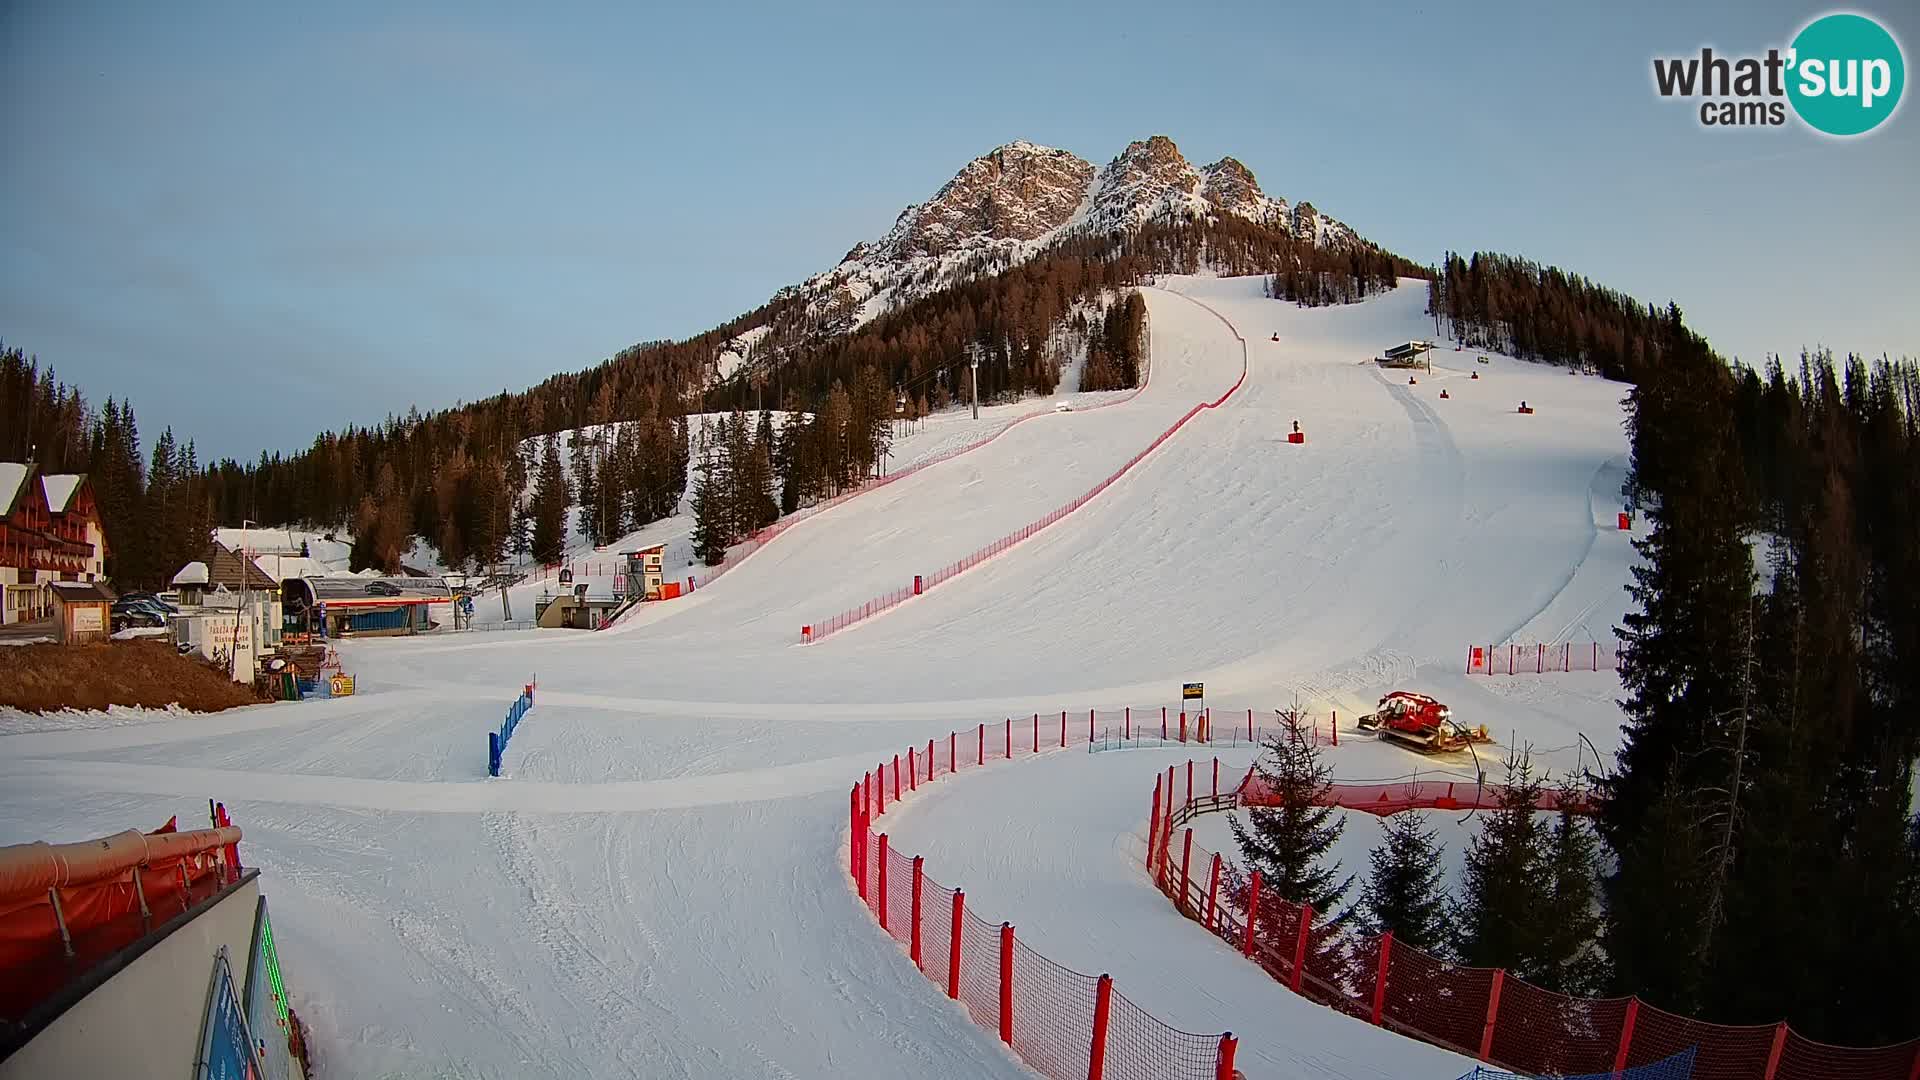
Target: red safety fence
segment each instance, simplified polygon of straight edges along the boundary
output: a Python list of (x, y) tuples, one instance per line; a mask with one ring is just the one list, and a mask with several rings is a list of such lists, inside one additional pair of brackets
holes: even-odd
[(1782, 1023), (1750, 1026), (1712, 1024), (1667, 1012), (1634, 998), (1579, 999), (1536, 987), (1500, 969), (1464, 967), (1394, 941), (1391, 934), (1371, 935), (1331, 924), (1311, 908), (1261, 894), (1261, 877), (1194, 843), (1188, 826), (1177, 843), (1172, 836), (1200, 814), (1233, 808), (1234, 796), (1192, 798), (1166, 809), (1162, 788), (1172, 792), (1166, 773), (1156, 779), (1146, 867), (1150, 878), (1184, 916), (1201, 924), (1299, 995), (1349, 1015), (1514, 1072), (1536, 1075), (1617, 1074), (1694, 1048), (1694, 1080), (1911, 1080), (1920, 1075), (1920, 1039), (1874, 1048), (1837, 1047), (1806, 1039)]
[(1165, 1024), (1117, 992), (1110, 977), (1079, 972), (1055, 963), (1020, 940), (1013, 925), (985, 918), (967, 906), (964, 891), (943, 886), (926, 874), (924, 857), (903, 855), (872, 827), (892, 803), (959, 769), (1084, 744), (1080, 725), (1062, 712), (1056, 745), (1050, 729), (1042, 739), (1043, 717), (1035, 713), (1024, 725), (1010, 719), (915, 746), (868, 771), (851, 789), (849, 867), (857, 892), (883, 930), (904, 946), (910, 961), (986, 1030), (993, 1033), (1034, 1071), (1056, 1080), (1231, 1080), (1237, 1041), (1231, 1033), (1216, 1035), (1185, 1032)]
[(1236, 381), (1215, 400), (1196, 404), (1144, 448), (1085, 493), (1041, 518), (1006, 535), (955, 561), (926, 574), (915, 575), (912, 584), (829, 617), (803, 625), (800, 636), (802, 644), (813, 643), (892, 608), (910, 598), (949, 580), (1024, 541), (1076, 511), (1101, 494), (1175, 434), (1189, 421), (1203, 411), (1218, 408), (1243, 385), (1248, 371), (1245, 341), (1217, 311), (1200, 303), (1227, 325), (1241, 345), (1244, 367)]
[(1505, 675), (1618, 670), (1618, 651), (1616, 647), (1595, 642), (1578, 643), (1564, 642), (1556, 644), (1535, 643), (1531, 644), (1512, 643), (1499, 646), (1469, 646), (1466, 663), (1466, 674)]

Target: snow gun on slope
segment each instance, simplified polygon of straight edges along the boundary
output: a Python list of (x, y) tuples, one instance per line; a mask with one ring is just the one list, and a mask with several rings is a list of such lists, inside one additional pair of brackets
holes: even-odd
[(1484, 725), (1471, 729), (1453, 720), (1450, 709), (1432, 697), (1407, 691), (1392, 691), (1380, 699), (1375, 711), (1359, 718), (1357, 725), (1363, 729), (1376, 731), (1379, 737), (1399, 742), (1423, 753), (1441, 753), (1467, 748), (1476, 743), (1486, 743), (1492, 741)]

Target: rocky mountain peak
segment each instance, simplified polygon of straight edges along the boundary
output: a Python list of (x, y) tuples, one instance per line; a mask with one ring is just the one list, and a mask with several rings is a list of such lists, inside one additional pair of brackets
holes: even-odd
[(928, 202), (907, 212), (899, 224), (894, 254), (936, 256), (972, 239), (1031, 241), (1065, 224), (1079, 207), (1093, 173), (1091, 165), (1066, 151), (1016, 140), (971, 161)]

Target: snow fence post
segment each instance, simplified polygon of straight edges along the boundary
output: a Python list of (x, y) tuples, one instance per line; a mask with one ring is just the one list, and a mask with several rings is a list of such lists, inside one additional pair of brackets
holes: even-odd
[(1095, 710), (1090, 707), (1089, 712), (1088, 744), (1091, 746), (1094, 740), (1095, 726)]
[(888, 903), (888, 859), (889, 839), (888, 834), (883, 832), (878, 836), (878, 861), (877, 905), (878, 921), (883, 931), (892, 932), (889, 926)]
[(1005, 757), (1011, 761), (1011, 721), (1009, 717), (1005, 723)]
[(1000, 928), (1000, 997), (999, 1020), (1000, 1036), (1003, 1042), (1011, 1047), (1013, 1024), (1013, 964), (1014, 930), (1011, 924), (1003, 922)]
[(976, 765), (984, 764), (984, 723), (980, 723), (978, 731), (978, 745), (976, 759)]
[(1611, 1075), (1615, 1080), (1619, 1079), (1626, 1066), (1640, 1003), (1637, 995), (1629, 999)]
[(1243, 933), (1242, 951), (1244, 956), (1251, 959), (1253, 951), (1255, 934), (1254, 929), (1257, 919), (1259, 897), (1262, 879), (1260, 871), (1254, 870), (1251, 877), (1246, 924)]
[(1337, 710), (1330, 711), (1330, 726), (1332, 733), (1332, 745), (1336, 747), (1339, 745), (1338, 740)]
[(1221, 871), (1221, 856), (1217, 852), (1212, 855), (1207, 897), (1204, 916), (1204, 924), (1210, 932), (1216, 929), (1217, 902)]
[(1479, 1048), (1478, 1057), (1483, 1061), (1489, 1061), (1496, 1024), (1499, 1004), (1504, 982), (1505, 969), (1496, 969), (1490, 990), (1488, 1007), (1484, 1023), (1482, 1039)]
[(1066, 710), (1062, 710), (1061, 714), (1060, 735), (1060, 747), (1063, 748), (1067, 746), (1067, 719), (1068, 715)]
[(910, 790), (917, 790), (918, 777), (917, 764), (914, 747), (910, 747), (908, 751), (908, 781)]
[(1160, 777), (1156, 773), (1156, 785), (1153, 793), (1147, 842), (1147, 857), (1146, 864), (1151, 877), (1155, 864), (1156, 844), (1161, 813), (1162, 787)]
[(1762, 1080), (1775, 1080), (1788, 1032), (1787, 1023), (1783, 1020), (1777, 1025)]
[(1311, 904), (1301, 906), (1300, 919), (1300, 927), (1297, 935), (1290, 989), (1297, 994), (1302, 991), (1304, 967), (1312, 923), (1315, 912)]
[(1034, 754), (1039, 752), (1038, 715), (1034, 713), (1032, 719), (1032, 746)]
[(934, 739), (930, 738), (928, 747), (926, 753), (926, 763), (928, 767), (928, 781), (930, 782), (935, 779), (936, 772), (935, 757), (935, 743)]
[(957, 732), (950, 732), (949, 749), (949, 776), (957, 771)]
[(1161, 738), (1162, 742), (1166, 742), (1169, 736), (1168, 725), (1167, 709), (1164, 705), (1161, 709), (1162, 717), (1162, 733)]
[(1219, 792), (1219, 758), (1215, 756), (1212, 763), (1212, 788), (1211, 793), (1213, 797), (1217, 799)]
[(1182, 807), (1183, 811), (1192, 805), (1194, 785), (1193, 781), (1194, 769), (1194, 761), (1190, 758), (1187, 763), (1186, 774), (1186, 798)]
[(960, 976), (962, 959), (962, 931), (964, 923), (964, 892), (961, 888), (953, 891), (947, 991), (949, 998), (957, 1000), (959, 993)]
[(850, 802), (850, 874), (854, 878), (861, 900), (866, 901), (866, 888), (864, 876), (861, 872), (864, 864), (863, 841), (863, 824), (861, 819), (862, 799), (861, 785), (856, 783), (853, 787)]
[(1193, 829), (1189, 826), (1184, 830), (1183, 853), (1180, 889), (1175, 908), (1184, 914), (1188, 911), (1188, 899), (1190, 884), (1190, 865), (1193, 846)]
[(1179, 718), (1179, 740), (1183, 745), (1188, 741), (1187, 728), (1187, 714), (1184, 708), (1180, 711)]
[(1236, 1073), (1234, 1064), (1238, 1041), (1231, 1032), (1225, 1032), (1220, 1039), (1216, 1070), (1216, 1080), (1234, 1080)]
[(924, 971), (922, 943), (922, 901), (924, 872), (923, 868), (924, 856), (915, 855), (912, 862), (911, 897), (911, 916), (912, 920), (910, 944), (911, 957), (917, 968)]
[(885, 785), (885, 765), (882, 763), (876, 766), (876, 788), (878, 807), (878, 816), (884, 816), (886, 804)]
[(1112, 982), (1110, 975), (1103, 973), (1097, 980), (1096, 997), (1088, 1071), (1088, 1080), (1104, 1080), (1105, 1055), (1111, 1008)]
[(489, 743), (488, 758), (488, 774), (492, 777), (499, 777), (501, 750), (500, 740), (498, 732), (488, 732)]
[(1123, 741), (1129, 741), (1131, 738), (1131, 709), (1128, 705), (1124, 711)]
[(1386, 930), (1379, 937), (1379, 954), (1372, 1008), (1372, 1023), (1376, 1026), (1382, 1026), (1384, 1005), (1387, 987), (1392, 941), (1392, 930)]
[(893, 797), (896, 804), (901, 798), (901, 765), (900, 756), (896, 753), (893, 758), (892, 766), (893, 784)]

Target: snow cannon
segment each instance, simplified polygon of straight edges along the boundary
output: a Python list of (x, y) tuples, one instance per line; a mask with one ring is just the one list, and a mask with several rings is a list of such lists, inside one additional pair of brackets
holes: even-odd
[(1517, 412), (1524, 415), (1531, 415), (1536, 411), (1523, 400), (1518, 407)]
[(1270, 338), (1271, 342), (1276, 342), (1280, 341), (1280, 337), (1275, 331)]
[(1408, 385), (1417, 385), (1417, 378), (1410, 376)]
[(1292, 421), (1292, 430), (1288, 433), (1287, 438), (1288, 443), (1293, 444), (1304, 444), (1304, 435), (1301, 431), (1297, 420)]
[(1375, 711), (1359, 718), (1358, 725), (1361, 729), (1375, 731), (1378, 737), (1403, 744), (1422, 753), (1433, 754), (1469, 748), (1472, 744), (1492, 741), (1484, 725), (1470, 729), (1455, 721), (1448, 707), (1427, 695), (1396, 690), (1380, 698)]
[(1440, 399), (1444, 400), (1449, 399), (1450, 396), (1448, 391), (1443, 388), (1439, 395)]
[(1479, 380), (1479, 375), (1477, 371), (1475, 371), (1470, 373), (1470, 380)]

